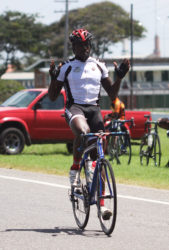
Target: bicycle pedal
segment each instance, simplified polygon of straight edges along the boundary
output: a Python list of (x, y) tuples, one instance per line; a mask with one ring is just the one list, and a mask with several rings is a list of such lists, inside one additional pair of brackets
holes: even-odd
[(68, 193), (68, 195), (71, 202), (74, 200), (74, 197), (71, 190), (69, 188)]
[(74, 193), (78, 194), (82, 194), (82, 192), (81, 188), (77, 187), (74, 188)]

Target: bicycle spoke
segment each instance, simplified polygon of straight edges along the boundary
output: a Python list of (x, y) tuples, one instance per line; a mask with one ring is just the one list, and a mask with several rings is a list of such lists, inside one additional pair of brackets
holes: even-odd
[(140, 161), (141, 165), (148, 165), (149, 161), (149, 149), (147, 143), (147, 137), (144, 137), (141, 143), (140, 150)]
[(118, 136), (117, 145), (118, 158), (121, 163), (126, 163), (130, 164), (131, 160), (131, 146), (130, 139), (127, 139), (127, 142), (125, 142), (126, 138), (125, 140), (125, 136)]
[[(111, 165), (108, 161), (104, 159), (101, 164), (102, 164), (102, 174), (98, 173), (97, 182), (97, 198), (98, 214), (100, 222), (102, 229), (107, 235), (111, 234), (114, 229), (116, 220), (117, 205), (117, 201), (116, 186), (114, 176)], [(103, 206), (110, 211), (111, 215), (109, 219), (103, 219), (102, 214), (102, 206)]]
[(86, 179), (84, 175), (84, 171), (82, 169), (81, 174), (81, 189), (78, 191), (82, 193), (80, 195), (72, 190), (72, 206), (75, 219), (76, 222), (79, 228), (84, 229), (86, 226), (88, 222), (89, 217), (90, 209), (89, 203), (87, 202), (88, 192), (86, 186)]
[(117, 149), (116, 145), (117, 137), (118, 136), (112, 136), (109, 138), (108, 145), (108, 152), (109, 156), (112, 161), (113, 162), (116, 158), (117, 163), (118, 162)]
[(161, 160), (161, 147), (159, 137), (158, 135), (154, 135), (154, 139), (153, 148), (152, 157), (154, 161), (155, 166), (160, 166)]

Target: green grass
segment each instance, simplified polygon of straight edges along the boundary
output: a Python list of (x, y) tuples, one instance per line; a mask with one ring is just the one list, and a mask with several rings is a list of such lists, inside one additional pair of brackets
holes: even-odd
[[(19, 155), (7, 156), (9, 155), (0, 155), (0, 167), (4, 168), (25, 170), (26, 171), (32, 171), (51, 174), (66, 175), (68, 176), (68, 172), (70, 167), (72, 163), (72, 155), (68, 154), (65, 144), (48, 144), (46, 145), (33, 145), (29, 147), (25, 147), (24, 151)], [(160, 137), (162, 152), (161, 167), (155, 167), (151, 159), (148, 166), (141, 166), (139, 156), (139, 145), (132, 145), (132, 155), (131, 164), (127, 165), (122, 158), (120, 166), (114, 163), (112, 164), (114, 171), (117, 183), (121, 183), (145, 186), (164, 189), (169, 189), (169, 168), (165, 166), (169, 159), (169, 139), (166, 135), (166, 130), (159, 129), (159, 133)]]

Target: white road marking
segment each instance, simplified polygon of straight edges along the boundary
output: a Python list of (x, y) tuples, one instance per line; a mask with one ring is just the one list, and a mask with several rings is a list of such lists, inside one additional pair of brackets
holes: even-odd
[(162, 201), (149, 199), (142, 198), (131, 196), (117, 195), (119, 198), (122, 198), (135, 200), (147, 202), (160, 204), (164, 205), (168, 205), (169, 207), (169, 202)]
[(19, 181), (32, 183), (37, 184), (45, 185), (50, 186), (62, 188), (68, 189), (69, 187), (70, 186), (56, 184), (54, 183), (44, 182), (30, 179), (26, 179), (14, 177), (0, 175), (0, 178), (6, 179)]
[[(29, 179), (25, 179), (21, 178), (13, 177), (8, 176), (0, 175), (0, 178), (11, 180), (19, 181), (23, 182), (27, 182), (37, 184), (49, 186), (55, 187), (59, 188), (68, 189), (71, 187), (69, 186), (63, 185), (52, 183), (40, 181)], [(118, 195), (117, 194), (118, 198), (123, 198), (128, 199), (141, 201), (153, 203), (165, 205), (168, 205), (169, 207), (169, 202), (162, 201), (149, 199), (141, 198), (132, 196)]]

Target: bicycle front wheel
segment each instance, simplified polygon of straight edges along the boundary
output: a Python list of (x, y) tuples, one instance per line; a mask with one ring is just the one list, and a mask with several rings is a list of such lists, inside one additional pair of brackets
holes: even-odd
[(153, 161), (154, 159), (155, 166), (160, 166), (161, 162), (161, 149), (160, 140), (158, 134), (154, 135), (153, 136), (153, 142), (152, 155)]
[[(118, 136), (117, 143), (117, 148), (119, 163), (121, 158), (122, 159), (123, 157), (123, 161), (128, 163), (129, 165), (131, 161), (132, 150), (131, 152), (131, 145), (130, 138), (125, 139), (125, 136)], [(126, 145), (123, 149), (123, 147), (125, 144), (125, 140), (127, 140)]]
[(72, 188), (72, 193), (71, 197), (73, 212), (76, 223), (80, 229), (84, 229), (86, 226), (88, 222), (90, 211), (89, 198), (87, 185), (84, 170), (84, 168), (83, 167), (80, 176), (81, 182), (81, 186), (77, 191), (73, 189)]
[[(111, 166), (108, 160), (104, 159), (102, 159), (100, 163), (101, 164), (98, 172), (97, 179), (97, 201), (98, 215), (102, 229), (106, 235), (110, 235), (113, 231), (115, 226), (116, 221), (117, 209), (117, 196), (115, 179), (113, 171)], [(102, 208), (105, 207), (108, 211), (109, 209), (109, 218), (103, 218)]]
[(117, 163), (119, 163), (118, 155), (117, 150), (116, 142), (117, 140), (117, 136), (110, 136), (108, 142), (107, 150), (110, 158), (112, 161), (113, 162), (116, 158)]
[(148, 141), (148, 137), (146, 136), (144, 136), (141, 142), (140, 149), (140, 161), (141, 165), (148, 165), (149, 161), (149, 154)]

